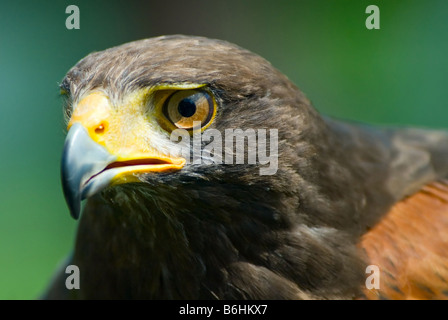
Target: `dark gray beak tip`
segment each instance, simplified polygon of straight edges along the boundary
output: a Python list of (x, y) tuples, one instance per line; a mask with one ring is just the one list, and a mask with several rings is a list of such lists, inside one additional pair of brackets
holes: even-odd
[(64, 196), (72, 217), (76, 220), (79, 218), (81, 207), (81, 200), (79, 195), (79, 191), (73, 190), (72, 189), (69, 183), (64, 178), (64, 169), (62, 169), (61, 179)]
[(61, 182), (64, 196), (72, 217), (76, 220), (79, 218), (81, 205), (81, 198), (80, 183), (81, 181), (77, 174), (73, 175), (73, 170), (71, 162), (70, 156), (73, 156), (71, 150), (71, 134), (69, 139), (68, 137), (64, 146), (64, 150), (62, 155), (61, 166)]

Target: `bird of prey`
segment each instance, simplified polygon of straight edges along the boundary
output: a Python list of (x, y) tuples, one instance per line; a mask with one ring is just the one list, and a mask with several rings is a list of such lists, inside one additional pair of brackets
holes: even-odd
[[(70, 70), (61, 83), (62, 94), (66, 96), (67, 134), (62, 160), (62, 184), (71, 215), (80, 219), (73, 253), (53, 280), (43, 297), (49, 299), (442, 299), (448, 297), (448, 186), (444, 180), (448, 175), (448, 133), (440, 131), (411, 128), (384, 128), (332, 119), (317, 112), (306, 97), (288, 78), (259, 56), (228, 42), (193, 36), (172, 35), (135, 41), (88, 55)], [(219, 161), (238, 152), (223, 142), (215, 144), (216, 150), (197, 153), (195, 161), (188, 160), (190, 154), (179, 151), (181, 144), (190, 148), (199, 136), (199, 148), (206, 149), (206, 132), (224, 132), (237, 128), (244, 132), (275, 129), (277, 149), (270, 149), (277, 161), (275, 173), (260, 174), (266, 163), (249, 161), (251, 148), (244, 148), (242, 163)], [(80, 274), (80, 288), (71, 290), (65, 287), (67, 265), (78, 266)], [(259, 134), (255, 142), (264, 142)], [(177, 129), (182, 133), (172, 138)], [(274, 143), (268, 139), (267, 148)]]

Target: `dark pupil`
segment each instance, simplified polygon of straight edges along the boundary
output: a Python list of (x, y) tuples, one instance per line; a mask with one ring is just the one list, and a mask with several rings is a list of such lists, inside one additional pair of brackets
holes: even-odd
[(194, 115), (196, 111), (196, 106), (195, 102), (188, 98), (184, 98), (186, 99), (181, 100), (178, 105), (178, 111), (181, 116), (186, 117), (190, 117)]

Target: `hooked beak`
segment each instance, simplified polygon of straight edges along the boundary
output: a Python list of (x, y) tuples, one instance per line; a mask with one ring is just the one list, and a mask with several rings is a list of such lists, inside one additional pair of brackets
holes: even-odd
[(116, 159), (116, 156), (111, 155), (104, 147), (98, 144), (91, 139), (86, 129), (79, 123), (74, 123), (67, 135), (62, 156), (61, 171), (62, 185), (65, 198), (70, 210), (72, 217), (76, 219), (79, 217), (81, 201), (86, 198), (94, 192), (102, 189), (110, 183), (112, 172), (108, 172), (96, 179), (90, 179), (96, 174), (103, 170), (112, 162)]
[(136, 174), (152, 172), (160, 172), (170, 170), (180, 170), (185, 164), (185, 159), (167, 157), (160, 155), (145, 155), (139, 154), (134, 157), (131, 156), (123, 157), (111, 154), (106, 148), (96, 142), (90, 137), (89, 133), (81, 123), (73, 123), (68, 133), (64, 146), (61, 167), (61, 176), (64, 195), (72, 216), (75, 220), (79, 217), (81, 208), (81, 201), (88, 198), (113, 184), (140, 181), (136, 178)]

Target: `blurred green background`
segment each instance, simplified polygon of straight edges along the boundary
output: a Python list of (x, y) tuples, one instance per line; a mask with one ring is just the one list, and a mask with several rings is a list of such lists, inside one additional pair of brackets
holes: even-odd
[[(65, 205), (59, 181), (59, 161), (64, 138), (63, 118), (58, 83), (69, 68), (88, 53), (133, 40), (166, 34), (177, 33), (199, 35), (228, 40), (262, 55), (290, 77), (307, 95), (321, 112), (342, 118), (380, 124), (393, 124), (448, 128), (447, 86), (448, 82), (448, 1), (345, 1), (341, 0), (321, 1), (206, 1), (63, 1), (45, 2), (30, 1), (0, 2), (0, 265), (0, 299), (34, 299), (43, 290), (57, 264), (72, 248), (77, 223), (71, 219)], [(368, 4), (378, 5), (381, 11), (381, 30), (366, 30), (366, 10)], [(78, 5), (81, 15), (81, 30), (67, 30), (65, 8), (71, 4)]]

